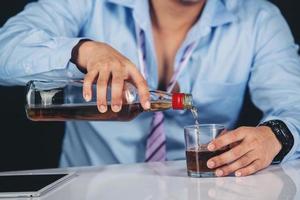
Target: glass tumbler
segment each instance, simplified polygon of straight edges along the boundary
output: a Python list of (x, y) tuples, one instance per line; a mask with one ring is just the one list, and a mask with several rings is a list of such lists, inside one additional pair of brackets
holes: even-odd
[(186, 150), (186, 158), (187, 170), (188, 176), (195, 177), (215, 177), (214, 169), (207, 168), (207, 161), (211, 158), (219, 155), (223, 153), (229, 149), (226, 148), (221, 150), (213, 151), (208, 151), (207, 147), (209, 143), (220, 135), (220, 134), (225, 132), (225, 127), (220, 124), (202, 124), (198, 125), (193, 125), (184, 127), (185, 142)]

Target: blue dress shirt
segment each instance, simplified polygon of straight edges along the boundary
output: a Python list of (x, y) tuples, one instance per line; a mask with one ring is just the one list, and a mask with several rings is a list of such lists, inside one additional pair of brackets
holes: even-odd
[[(187, 68), (179, 75), (178, 82), (182, 92), (192, 93), (194, 101), (200, 112), (200, 122), (205, 123), (220, 123), (226, 125), (228, 129), (234, 128), (240, 112), (246, 87), (250, 87), (251, 97), (256, 106), (264, 112), (262, 122), (274, 119), (279, 119), (285, 122), (294, 136), (295, 144), (284, 160), (299, 158), (300, 154), (300, 64), (296, 46), (288, 26), (278, 9), (269, 2), (262, 0), (208, 0), (200, 19), (193, 26), (176, 54), (175, 63), (178, 63), (187, 45), (197, 41), (197, 46), (190, 59)], [(41, 1), (29, 4), (24, 11), (9, 20), (0, 31), (0, 83), (4, 85), (23, 85), (33, 79), (68, 79), (85, 77), (70, 61), (71, 51), (81, 38), (86, 38), (107, 43), (130, 59), (139, 68), (135, 27), (139, 26), (145, 32), (146, 44), (148, 84), (150, 88), (154, 89), (158, 87), (157, 62), (154, 48), (148, 0), (39, 0)], [(131, 163), (144, 161), (146, 139), (150, 126), (152, 113), (144, 113), (132, 121), (128, 122), (99, 122), (71, 121), (66, 123), (66, 132), (63, 144), (63, 152), (61, 158), (61, 166), (99, 165), (113, 163)], [(166, 119), (164, 124), (167, 140), (167, 160), (184, 159), (184, 147), (183, 126), (194, 123), (191, 113), (187, 111), (170, 111), (165, 112)]]

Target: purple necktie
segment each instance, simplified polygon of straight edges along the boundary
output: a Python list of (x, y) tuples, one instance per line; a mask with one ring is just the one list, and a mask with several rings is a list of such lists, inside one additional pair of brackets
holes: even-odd
[(164, 117), (163, 112), (155, 112), (154, 115), (151, 126), (151, 130), (147, 137), (146, 156), (146, 162), (161, 161), (165, 161), (166, 159), (166, 137), (164, 133), (164, 126), (163, 128)]

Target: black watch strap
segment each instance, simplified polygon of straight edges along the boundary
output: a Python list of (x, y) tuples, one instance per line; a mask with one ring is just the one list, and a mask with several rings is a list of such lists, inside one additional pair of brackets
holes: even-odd
[(284, 122), (280, 120), (270, 120), (259, 125), (262, 126), (266, 126), (270, 127), (273, 132), (282, 145), (282, 149), (280, 151), (275, 157), (272, 162), (273, 164), (277, 164), (281, 162), (283, 159), (289, 152), (292, 148), (294, 144), (294, 138), (292, 134)]

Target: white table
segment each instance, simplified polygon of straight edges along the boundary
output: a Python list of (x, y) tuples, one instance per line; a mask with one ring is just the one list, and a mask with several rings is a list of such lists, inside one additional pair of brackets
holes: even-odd
[[(177, 199), (180, 200), (194, 200), (199, 199), (204, 200), (208, 199), (241, 200), (247, 199), (264, 200), (287, 200), (289, 199), (300, 200), (300, 160), (289, 162), (283, 165), (272, 166), (252, 176), (238, 178), (234, 177), (216, 178), (193, 178), (187, 177), (185, 161), (177, 161), (162, 163), (139, 164), (127, 165), (113, 165), (102, 167), (92, 167), (63, 169), (41, 170), (29, 171), (30, 173), (51, 172), (75, 172), (79, 175), (69, 182), (63, 185), (40, 198), (42, 200), (56, 200), (60, 199), (67, 200), (97, 200), (153, 200)], [(11, 172), (13, 174), (20, 172)]]

